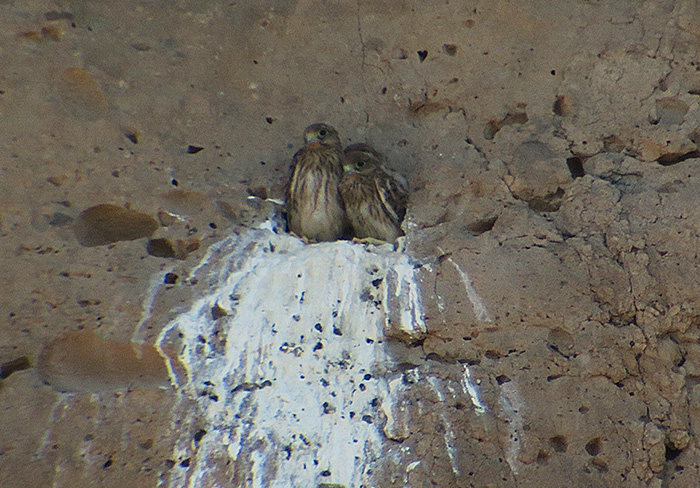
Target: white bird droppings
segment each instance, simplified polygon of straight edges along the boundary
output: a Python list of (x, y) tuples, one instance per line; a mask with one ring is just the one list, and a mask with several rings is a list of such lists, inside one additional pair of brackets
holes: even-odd
[[(169, 471), (167, 487), (191, 486), (201, 488), (220, 485), (222, 478), (240, 487), (312, 487), (335, 484), (348, 487), (372, 486), (372, 474), (379, 462), (403, 462), (396, 443), (387, 440), (387, 436), (407, 437), (405, 413), (400, 410), (402, 389), (390, 375), (394, 364), (383, 343), (388, 329), (395, 335), (417, 337), (426, 332), (415, 271), (407, 256), (383, 247), (371, 249), (345, 242), (306, 245), (292, 236), (275, 234), (269, 225), (224, 240), (198, 268), (197, 280), (208, 287), (206, 293), (164, 328), (157, 343), (174, 358), (170, 372), (183, 397), (173, 413), (174, 425), (182, 434), (173, 454), (176, 461), (189, 463), (189, 469)], [(191, 434), (199, 428), (206, 432), (194, 442)], [(376, 422), (386, 417), (385, 434)]]
[(462, 384), (463, 390), (470, 398), (474, 407), (476, 414), (479, 415), (486, 413), (487, 409), (485, 404), (481, 401), (479, 393), (476, 387), (471, 379), (471, 372), (468, 365), (463, 364), (464, 372), (462, 380)]
[(448, 260), (455, 268), (459, 274), (469, 300), (472, 305), (475, 316), (477, 320), (485, 322), (492, 322), (493, 320), (482, 298), (478, 294), (475, 289), (472, 281), (467, 272), (465, 272), (450, 256)]
[(504, 418), (508, 419), (508, 431), (509, 437), (507, 443), (506, 460), (513, 474), (518, 475), (518, 458), (521, 448), (521, 437), (523, 432), (524, 422), (524, 414), (523, 410), (525, 407), (524, 403), (514, 381), (510, 381), (501, 385), (501, 394), (499, 398), (499, 403), (502, 414)]

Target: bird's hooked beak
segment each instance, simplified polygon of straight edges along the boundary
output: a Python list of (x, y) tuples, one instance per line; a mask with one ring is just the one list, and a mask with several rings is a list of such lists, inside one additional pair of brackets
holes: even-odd
[(357, 174), (357, 172), (353, 164), (349, 163), (343, 166), (344, 172), (347, 173), (353, 174)]
[(305, 141), (308, 145), (315, 142), (320, 144), (319, 134), (316, 132), (310, 132), (305, 135)]

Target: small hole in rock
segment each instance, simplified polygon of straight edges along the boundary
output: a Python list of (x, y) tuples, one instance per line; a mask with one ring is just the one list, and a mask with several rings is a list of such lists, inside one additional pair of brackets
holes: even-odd
[(146, 250), (148, 254), (155, 257), (168, 258), (172, 258), (176, 256), (175, 249), (173, 245), (168, 239), (162, 238), (148, 240), (149, 241), (147, 245)]
[(576, 178), (583, 177), (585, 173), (583, 166), (583, 160), (579, 157), (574, 156), (574, 157), (567, 158), (566, 162), (572, 178)]
[(483, 133), (484, 138), (488, 140), (492, 140), (501, 128), (499, 123), (495, 120), (491, 120), (485, 127)]
[(665, 459), (669, 461), (674, 460), (681, 454), (682, 450), (683, 449), (676, 449), (668, 445), (666, 447), (665, 455)]
[(456, 55), (458, 49), (457, 45), (453, 44), (443, 44), (443, 52), (448, 55), (452, 56)]
[(195, 442), (197, 443), (201, 441), (205, 434), (206, 436), (207, 431), (203, 429), (200, 429), (195, 433), (193, 437)]
[(497, 220), (497, 217), (492, 217), (490, 218), (481, 220), (468, 224), (466, 228), (470, 231), (478, 234), (482, 234), (491, 230), (494, 226)]
[(224, 309), (217, 303), (214, 307), (211, 308), (211, 312), (213, 320), (217, 320), (220, 318), (228, 315), (227, 311)]
[(550, 438), (550, 445), (554, 451), (561, 453), (565, 453), (568, 447), (568, 442), (565, 436), (557, 435)]
[(485, 353), (486, 358), (493, 360), (497, 360), (501, 358), (502, 354), (498, 351), (494, 350), (487, 350)]
[(496, 380), (499, 385), (510, 382), (511, 380), (508, 376), (504, 375), (500, 375), (496, 377)]
[(598, 437), (592, 439), (585, 445), (585, 449), (588, 454), (592, 456), (596, 456), (600, 453), (601, 447), (601, 439)]

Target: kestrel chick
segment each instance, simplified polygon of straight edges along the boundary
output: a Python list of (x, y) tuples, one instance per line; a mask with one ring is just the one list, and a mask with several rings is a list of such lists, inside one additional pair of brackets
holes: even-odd
[(338, 188), (343, 175), (341, 142), (336, 130), (329, 125), (317, 123), (309, 126), (304, 130), (305, 145), (293, 156), (293, 165), (287, 192), (287, 209), (289, 230), (300, 236), (317, 241), (333, 241), (346, 235), (349, 225)]
[(402, 176), (383, 167), (383, 156), (367, 144), (353, 144), (344, 149), (344, 167), (345, 173), (340, 184), (340, 192), (344, 202), (348, 217), (352, 225), (355, 238), (373, 238), (392, 243), (403, 234), (401, 224), (405, 215), (408, 188), (407, 182)]

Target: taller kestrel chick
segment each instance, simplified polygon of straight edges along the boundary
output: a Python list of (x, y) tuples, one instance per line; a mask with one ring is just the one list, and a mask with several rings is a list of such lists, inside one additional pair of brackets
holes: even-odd
[(385, 168), (382, 164), (384, 159), (381, 154), (366, 144), (353, 144), (344, 149), (344, 166), (345, 174), (340, 184), (340, 192), (344, 202), (348, 217), (352, 225), (355, 238), (373, 238), (392, 243), (403, 234), (401, 224), (405, 215), (408, 190), (406, 180), (401, 176)]
[(317, 241), (334, 241), (346, 235), (349, 225), (338, 188), (343, 175), (341, 142), (336, 130), (329, 125), (317, 123), (309, 126), (304, 130), (305, 145), (293, 156), (293, 166), (287, 193), (287, 209), (289, 230), (300, 236)]

